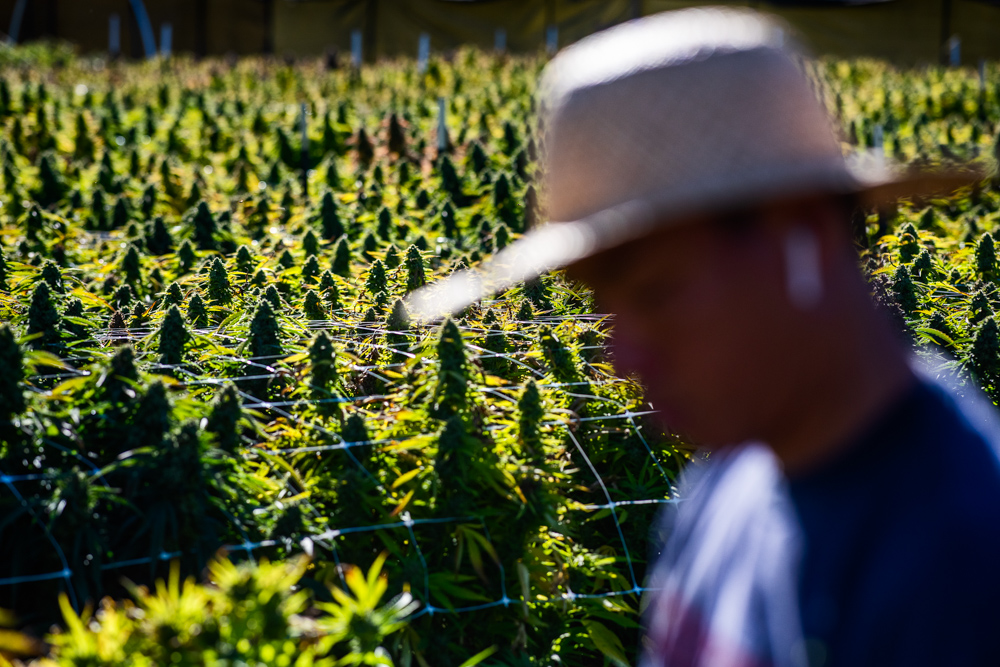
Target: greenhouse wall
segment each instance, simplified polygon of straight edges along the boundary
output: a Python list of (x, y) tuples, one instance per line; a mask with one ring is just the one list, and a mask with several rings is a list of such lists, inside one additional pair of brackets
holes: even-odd
[[(492, 49), (497, 43), (497, 30), (503, 30), (505, 48), (518, 53), (548, 48), (554, 36), (558, 47), (635, 16), (709, 3), (685, 0), (127, 0), (0, 0), (0, 30), (11, 32), (16, 3), (25, 4), (17, 41), (54, 37), (76, 43), (84, 53), (108, 49), (109, 15), (121, 16), (121, 53), (137, 58), (145, 54), (135, 7), (141, 5), (149, 20), (158, 46), (164, 22), (173, 27), (173, 51), (201, 54), (258, 53), (298, 56), (315, 56), (335, 51), (346, 61), (351, 51), (353, 31), (360, 33), (364, 60), (416, 54), (421, 34), (428, 34), (433, 51), (448, 51), (466, 43)], [(817, 53), (844, 56), (869, 56), (887, 59), (903, 65), (947, 62), (951, 54), (946, 43), (953, 35), (961, 39), (957, 54), (963, 64), (975, 64), (981, 59), (1000, 59), (1000, 5), (974, 0), (893, 0), (856, 4), (815, 0), (776, 0), (772, 3), (756, 2), (710, 3), (754, 7), (786, 19)]]

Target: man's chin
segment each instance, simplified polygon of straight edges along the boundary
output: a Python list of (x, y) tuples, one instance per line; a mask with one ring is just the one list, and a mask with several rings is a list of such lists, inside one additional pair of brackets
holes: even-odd
[(685, 440), (691, 440), (690, 433), (690, 420), (685, 418), (683, 411), (675, 404), (669, 403), (665, 401), (651, 401), (650, 403), (653, 409), (658, 410), (652, 417), (662, 429), (666, 432), (680, 437)]
[(728, 448), (745, 440), (735, 434), (733, 429), (727, 429), (720, 419), (718, 412), (703, 419), (699, 419), (693, 416), (691, 412), (685, 411), (678, 406), (661, 402), (660, 405), (652, 403), (653, 408), (657, 410), (653, 418), (664, 431), (679, 438), (685, 442), (709, 450), (720, 450)]

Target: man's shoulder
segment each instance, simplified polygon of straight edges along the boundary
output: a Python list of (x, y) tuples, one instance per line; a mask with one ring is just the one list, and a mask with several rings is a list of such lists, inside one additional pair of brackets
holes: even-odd
[(766, 514), (780, 493), (782, 476), (780, 464), (770, 449), (759, 443), (745, 443), (738, 446), (714, 452), (707, 459), (689, 466), (684, 475), (680, 490), (682, 502), (679, 506), (678, 515), (691, 521), (700, 517), (742, 524), (753, 514)]
[(923, 433), (927, 461), (925, 467), (933, 472), (927, 489), (922, 495), (937, 509), (933, 513), (937, 529), (945, 542), (944, 551), (954, 555), (970, 554), (971, 549), (983, 553), (990, 552), (991, 558), (1000, 557), (1000, 412), (978, 390), (961, 394), (949, 385), (933, 379), (925, 380), (935, 412), (927, 416), (927, 427)]
[(911, 430), (914, 453), (923, 458), (916, 463), (927, 469), (930, 475), (926, 490), (920, 495), (929, 496), (944, 506), (952, 506), (977, 515), (984, 513), (1000, 518), (1000, 412), (983, 394), (974, 389), (962, 393), (946, 382), (924, 375), (921, 379), (923, 394), (917, 407), (917, 422)]
[[(947, 636), (961, 642), (974, 665), (988, 649), (977, 641), (999, 627), (1000, 572), (994, 565), (1000, 557), (1000, 425), (996, 408), (979, 395), (962, 393), (924, 374), (911, 392), (890, 408), (836, 462), (806, 479), (787, 480), (774, 454), (765, 446), (749, 444), (713, 454), (708, 461), (689, 470), (659, 575), (668, 590), (688, 608), (709, 619), (738, 590), (746, 593), (739, 633), (747, 647), (787, 646), (787, 633), (823, 638), (844, 659), (841, 664), (870, 664), (873, 655), (897, 656), (899, 646), (920, 646), (931, 654), (952, 651)], [(712, 628), (716, 636), (729, 637), (723, 626)], [(903, 664), (907, 662), (887, 658), (883, 664)], [(856, 663), (846, 657), (860, 656)]]
[(664, 516), (664, 533), (670, 536), (665, 560), (681, 568), (686, 560), (718, 560), (722, 566), (736, 553), (745, 548), (746, 543), (767, 536), (776, 543), (786, 544), (792, 524), (791, 506), (784, 490), (780, 464), (770, 449), (760, 443), (748, 443), (713, 453), (709, 459), (688, 468), (681, 486), (681, 501)]

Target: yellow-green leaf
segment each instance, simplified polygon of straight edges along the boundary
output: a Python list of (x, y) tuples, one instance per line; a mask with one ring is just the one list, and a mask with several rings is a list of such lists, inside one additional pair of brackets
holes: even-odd
[(389, 514), (392, 516), (398, 516), (409, 503), (411, 500), (416, 490), (410, 490), (403, 498), (394, 510)]
[(391, 488), (395, 489), (403, 485), (411, 480), (424, 470), (422, 468), (417, 468), (399, 476), (393, 483)]
[(459, 667), (473, 667), (492, 655), (497, 652), (498, 646), (494, 645), (474, 655), (462, 663)]
[(584, 620), (583, 624), (587, 631), (588, 635), (597, 649), (617, 667), (630, 667), (624, 655), (624, 650), (620, 639), (610, 630), (604, 625), (596, 621), (590, 620)]

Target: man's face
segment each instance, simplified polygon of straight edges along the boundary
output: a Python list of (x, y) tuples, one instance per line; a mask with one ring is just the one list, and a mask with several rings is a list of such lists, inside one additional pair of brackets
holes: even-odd
[(647, 396), (667, 427), (704, 445), (719, 446), (762, 437), (791, 388), (788, 348), (794, 345), (788, 324), (793, 315), (786, 299), (780, 238), (763, 223), (736, 232), (702, 220), (692, 220), (593, 259), (579, 275), (593, 288), (599, 310), (613, 314), (613, 352), (618, 371), (637, 375), (647, 389)]

